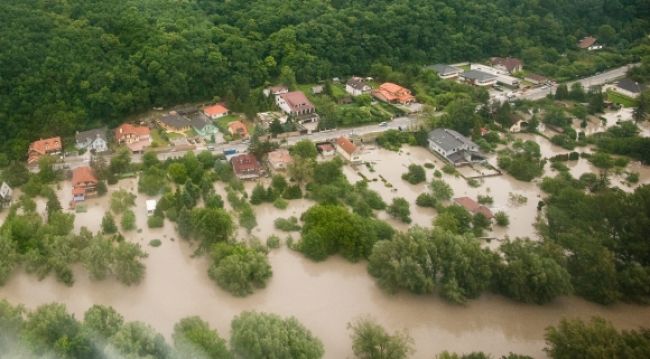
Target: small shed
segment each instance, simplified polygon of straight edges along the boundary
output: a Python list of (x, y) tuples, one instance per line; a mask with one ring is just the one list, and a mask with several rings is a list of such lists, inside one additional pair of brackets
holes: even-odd
[(156, 200), (147, 200), (146, 202), (146, 206), (147, 216), (152, 216), (156, 210), (157, 202)]

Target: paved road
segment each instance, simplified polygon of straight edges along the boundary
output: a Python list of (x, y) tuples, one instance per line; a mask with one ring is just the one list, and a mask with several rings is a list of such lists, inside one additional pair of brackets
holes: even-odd
[[(610, 70), (604, 72), (596, 75), (569, 82), (566, 84), (569, 88), (576, 82), (580, 82), (586, 90), (591, 86), (602, 85), (613, 81), (620, 78), (624, 77), (629, 68), (640, 65), (637, 63), (635, 64), (631, 64)], [(557, 85), (549, 86), (531, 89), (524, 93), (515, 93), (517, 98), (531, 100), (538, 100), (544, 98), (546, 95), (555, 93)]]
[[(414, 126), (417, 122), (417, 117), (399, 117), (388, 122), (384, 125), (376, 124), (369, 125), (351, 128), (336, 129), (313, 133), (289, 138), (287, 144), (290, 146), (303, 139), (308, 139), (314, 142), (322, 142), (332, 140), (342, 136), (358, 135), (361, 136), (373, 133), (377, 133), (386, 131), (390, 129), (405, 129)], [(221, 153), (227, 149), (236, 149), (238, 153), (246, 152), (249, 146), (249, 142), (242, 142), (238, 141), (234, 142), (215, 145), (212, 151), (214, 154)], [(159, 160), (165, 160), (169, 158), (178, 158), (184, 156), (188, 151), (199, 152), (207, 149), (207, 146), (197, 146), (196, 148), (182, 151), (176, 151), (172, 150), (158, 153)], [(89, 156), (82, 156), (80, 157), (67, 157), (64, 162), (64, 166), (71, 168), (89, 165)], [(142, 161), (142, 154), (132, 154), (132, 162), (138, 163)]]

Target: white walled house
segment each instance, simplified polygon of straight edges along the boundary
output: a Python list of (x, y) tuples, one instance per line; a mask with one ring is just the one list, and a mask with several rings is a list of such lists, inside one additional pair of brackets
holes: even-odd
[(370, 93), (372, 89), (365, 81), (362, 77), (352, 77), (347, 81), (345, 89), (347, 93), (353, 96), (358, 96)]
[(100, 128), (76, 133), (75, 138), (76, 143), (75, 147), (80, 150), (83, 149), (100, 153), (108, 151), (107, 128)]

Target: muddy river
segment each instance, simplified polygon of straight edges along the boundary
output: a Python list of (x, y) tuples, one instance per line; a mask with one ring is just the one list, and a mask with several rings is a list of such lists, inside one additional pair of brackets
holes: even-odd
[[(587, 318), (598, 315), (610, 320), (619, 328), (634, 328), (648, 323), (650, 319), (650, 306), (620, 305), (604, 307), (573, 297), (562, 298), (548, 305), (542, 306), (520, 304), (498, 296), (486, 295), (463, 306), (448, 304), (436, 296), (388, 295), (381, 291), (367, 273), (365, 263), (351, 264), (337, 257), (316, 264), (283, 246), (269, 254), (274, 274), (267, 287), (246, 298), (236, 298), (216, 286), (207, 276), (207, 261), (202, 258), (191, 258), (193, 249), (178, 237), (168, 221), (162, 229), (150, 230), (146, 228), (145, 197), (139, 196), (135, 210), (138, 226), (142, 231), (125, 234), (128, 240), (142, 244), (150, 256), (145, 261), (148, 272), (139, 286), (128, 287), (114, 281), (92, 282), (79, 267), (74, 286), (69, 288), (49, 277), (42, 281), (20, 272), (16, 273), (0, 291), (0, 296), (15, 304), (21, 303), (30, 308), (49, 302), (63, 302), (79, 318), (93, 304), (111, 305), (128, 319), (147, 322), (169, 339), (175, 322), (186, 316), (198, 315), (208, 321), (223, 336), (228, 337), (230, 320), (243, 310), (266, 311), (297, 318), (324, 342), (327, 358), (352, 357), (347, 322), (367, 314), (389, 329), (406, 329), (414, 339), (416, 350), (414, 358), (430, 358), (442, 350), (462, 352), (483, 351), (499, 356), (512, 351), (543, 358), (544, 328), (557, 323), (563, 317)], [(397, 195), (410, 201), (414, 225), (430, 226), (435, 214), (435, 210), (418, 208), (414, 205), (415, 197), (427, 189), (425, 184), (411, 186), (399, 178), (410, 163), (434, 163), (437, 169), (443, 165), (425, 149), (408, 147), (399, 153), (375, 149), (367, 150), (367, 159), (374, 162), (374, 173), (364, 166), (355, 170), (345, 166), (345, 173), (352, 182), (361, 178), (359, 172), (370, 179), (381, 175), (398, 190), (394, 192), (380, 180), (371, 182), (371, 188), (379, 191), (387, 202)], [(535, 237), (533, 226), (537, 213), (536, 206), (541, 194), (535, 183), (524, 183), (502, 176), (485, 179), (478, 188), (469, 187), (464, 179), (445, 174), (443, 178), (453, 187), (456, 196), (488, 194), (495, 198), (493, 207), (510, 213), (511, 227), (493, 232), (494, 236), (522, 236)], [(276, 217), (298, 216), (313, 204), (306, 200), (296, 200), (285, 210), (278, 210), (267, 204), (255, 207), (258, 223), (252, 234), (263, 240), (275, 232), (285, 239), (286, 234), (274, 231), (273, 222)], [(77, 231), (82, 225), (97, 232), (109, 197), (87, 201), (87, 212), (77, 214), (75, 226)], [(70, 183), (65, 181), (57, 191), (63, 204), (70, 200)], [(509, 193), (521, 194), (529, 199), (524, 205), (513, 205), (509, 200)], [(136, 191), (135, 180), (123, 180), (109, 191), (123, 188)], [(162, 239), (163, 245), (155, 249), (146, 244), (152, 239)], [(642, 182), (649, 182), (650, 176), (646, 170), (642, 175)], [(577, 164), (582, 167), (577, 172), (590, 170), (589, 166)], [(405, 225), (390, 221), (398, 228), (405, 229)], [(432, 179), (433, 170), (427, 169), (427, 178)], [(45, 211), (40, 201), (39, 211)], [(216, 188), (222, 193), (221, 183)]]

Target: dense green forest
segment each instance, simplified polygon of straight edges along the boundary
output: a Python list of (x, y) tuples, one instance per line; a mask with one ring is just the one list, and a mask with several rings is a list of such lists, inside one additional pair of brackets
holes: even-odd
[(291, 68), (299, 82), (310, 82), (334, 76), (369, 73), (374, 63), (403, 68), (411, 64), (473, 60), (499, 55), (521, 56), (527, 62), (554, 61), (584, 35), (595, 34), (613, 50), (628, 48), (645, 35), (650, 27), (650, 3), (646, 0), (517, 1), (513, 0), (480, 1), (376, 0), (267, 0), (263, 1), (165, 0), (128, 0), (117, 2), (93, 0), (6, 0), (0, 3), (0, 118), (0, 149), (16, 159), (24, 155), (28, 142), (40, 136), (55, 135), (70, 136), (77, 130), (101, 124), (115, 125), (125, 116), (156, 106), (221, 97), (240, 110), (255, 108), (258, 99), (250, 91), (278, 77), (282, 68)]

